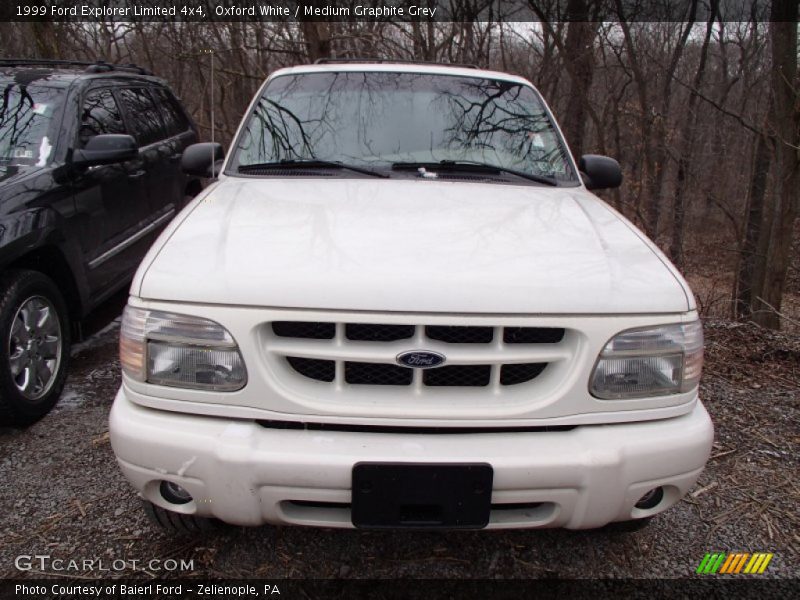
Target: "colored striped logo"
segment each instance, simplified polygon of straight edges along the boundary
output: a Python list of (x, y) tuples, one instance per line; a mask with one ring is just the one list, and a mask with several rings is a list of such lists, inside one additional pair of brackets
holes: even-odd
[(696, 571), (697, 574), (763, 574), (774, 555), (770, 553), (757, 552), (752, 554), (748, 553), (732, 553), (716, 552), (714, 553), (706, 553)]

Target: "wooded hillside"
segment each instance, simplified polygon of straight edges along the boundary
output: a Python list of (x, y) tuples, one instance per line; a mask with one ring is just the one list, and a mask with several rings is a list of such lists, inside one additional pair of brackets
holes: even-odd
[(216, 61), (213, 88), (216, 139), (228, 144), (255, 90), (273, 69), (325, 57), (346, 58), (369, 57), (465, 63), (521, 74), (535, 83), (556, 114), (575, 155), (597, 153), (617, 157), (625, 172), (624, 185), (604, 198), (645, 230), (689, 277), (703, 313), (748, 319), (768, 328), (800, 328), (800, 230), (797, 216), (800, 193), (800, 76), (798, 72), (798, 0), (775, 0), (764, 15), (737, 22), (722, 21), (718, 0), (681, 0), (684, 22), (644, 22), (629, 18), (619, 0), (578, 0), (530, 5), (540, 22), (507, 22), (502, 14), (480, 12), (489, 2), (469, 0), (451, 5), (462, 20), (454, 22), (148, 23), (4, 23), (0, 25), (3, 55), (135, 62), (166, 78), (191, 111), (206, 138), (210, 137), (211, 60)]

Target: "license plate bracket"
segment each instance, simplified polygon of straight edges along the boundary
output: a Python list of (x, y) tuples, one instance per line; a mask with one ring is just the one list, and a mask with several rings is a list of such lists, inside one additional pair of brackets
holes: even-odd
[(452, 464), (428, 463), (357, 463), (352, 470), (352, 523), (359, 528), (479, 529), (487, 526), (490, 517), (493, 468), (485, 463)]

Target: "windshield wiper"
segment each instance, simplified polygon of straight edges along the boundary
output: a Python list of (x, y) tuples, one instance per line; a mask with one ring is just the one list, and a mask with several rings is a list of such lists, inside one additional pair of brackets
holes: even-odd
[(388, 174), (382, 173), (363, 167), (343, 163), (339, 161), (331, 161), (315, 159), (285, 159), (275, 162), (257, 163), (244, 165), (240, 165), (237, 170), (241, 173), (247, 173), (252, 171), (290, 169), (298, 168), (305, 169), (344, 169), (376, 177), (385, 178), (389, 178)]
[(492, 174), (509, 174), (547, 185), (558, 186), (558, 181), (552, 178), (540, 175), (537, 175), (500, 166), (484, 163), (468, 161), (464, 161), (442, 160), (437, 162), (396, 162), (392, 164), (392, 170), (409, 170), (430, 169), (434, 171), (439, 170), (473, 172)]

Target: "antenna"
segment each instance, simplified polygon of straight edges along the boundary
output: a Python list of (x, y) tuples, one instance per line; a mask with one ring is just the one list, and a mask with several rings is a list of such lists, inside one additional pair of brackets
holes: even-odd
[(212, 157), (211, 164), (211, 172), (212, 178), (216, 177), (215, 167), (216, 157), (213, 145), (215, 141), (215, 110), (214, 97), (215, 77), (214, 62), (215, 54), (213, 49), (206, 49), (202, 52), (210, 55), (210, 113), (211, 143), (212, 143), (211, 152)]

